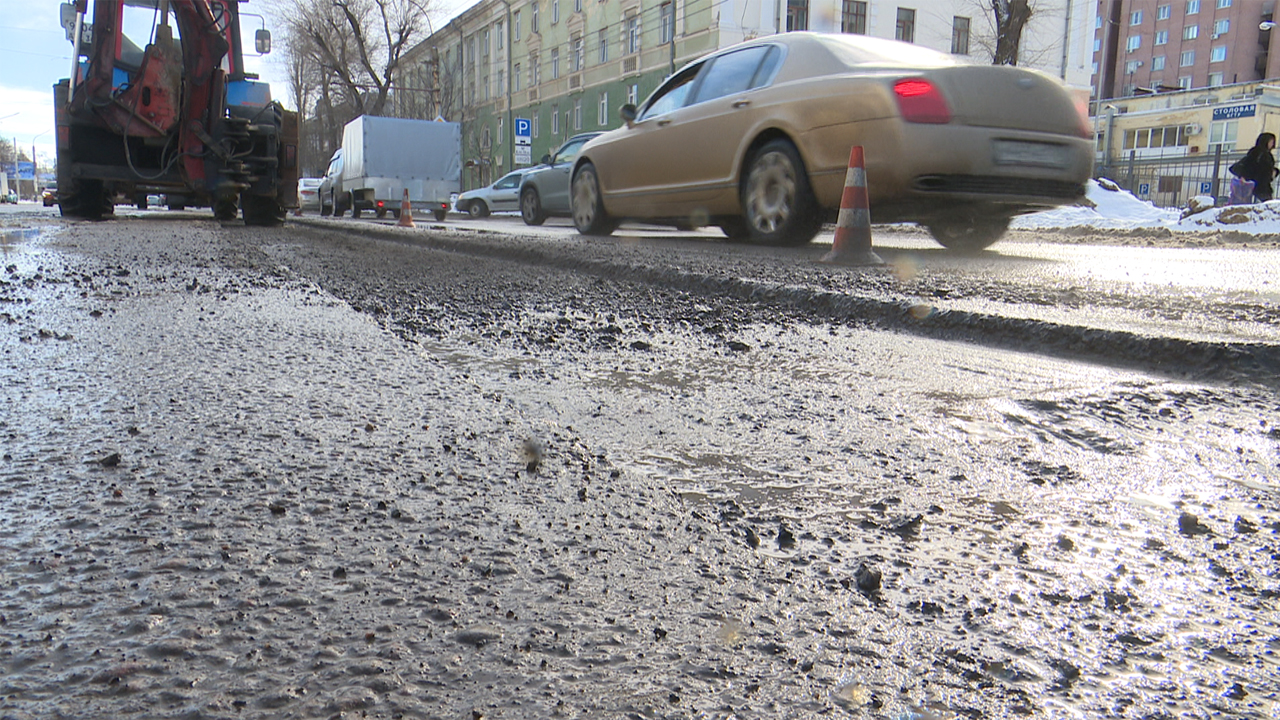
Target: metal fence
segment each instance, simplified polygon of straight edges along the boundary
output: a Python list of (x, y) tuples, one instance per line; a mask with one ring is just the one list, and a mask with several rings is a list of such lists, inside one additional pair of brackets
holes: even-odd
[(1136, 151), (1129, 150), (1127, 157), (1098, 160), (1094, 172), (1095, 178), (1106, 177), (1140, 198), (1147, 200), (1160, 207), (1185, 207), (1194, 195), (1214, 196), (1216, 204), (1224, 204), (1228, 196), (1231, 176), (1227, 168), (1246, 153), (1224, 152), (1221, 146), (1215, 146), (1215, 153), (1199, 156), (1157, 157), (1138, 157)]

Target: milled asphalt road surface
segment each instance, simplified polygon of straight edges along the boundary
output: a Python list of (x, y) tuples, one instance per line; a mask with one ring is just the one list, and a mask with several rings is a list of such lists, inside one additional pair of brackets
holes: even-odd
[[(766, 258), (785, 252), (743, 248), (741, 265), (690, 261), (686, 247), (625, 248), (605, 259), (598, 243), (539, 244), (415, 233), (411, 243), (372, 240), (350, 229), (262, 231), (201, 221), (127, 220), (5, 236), (2, 304), (5, 450), (0, 466), (0, 717), (469, 717), (1274, 717), (1280, 700), (1277, 618), (1280, 448), (1270, 346), (1155, 339), (945, 313), (905, 296), (888, 272), (836, 274)], [(1050, 354), (1098, 357), (1123, 350), (1112, 369), (1000, 351), (1029, 340)], [(997, 349), (961, 349), (942, 340), (976, 331)], [(932, 378), (912, 378), (929, 358)]]

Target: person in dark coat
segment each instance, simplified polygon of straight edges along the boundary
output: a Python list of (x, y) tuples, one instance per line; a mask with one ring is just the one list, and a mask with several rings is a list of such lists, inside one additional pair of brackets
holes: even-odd
[(1275, 147), (1277, 139), (1275, 134), (1267, 132), (1259, 134), (1255, 143), (1238, 165), (1237, 175), (1255, 183), (1254, 194), (1255, 201), (1262, 202), (1270, 200), (1273, 196), (1272, 182), (1279, 172), (1272, 151)]

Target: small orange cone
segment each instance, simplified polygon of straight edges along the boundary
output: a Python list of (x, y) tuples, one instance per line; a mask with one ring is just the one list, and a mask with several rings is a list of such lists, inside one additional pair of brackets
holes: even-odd
[(855, 266), (883, 265), (883, 260), (872, 251), (869, 205), (863, 146), (852, 146), (851, 153), (837, 223), (832, 250), (821, 258), (821, 262)]
[(416, 227), (412, 217), (412, 213), (408, 189), (405, 187), (397, 225), (401, 227)]

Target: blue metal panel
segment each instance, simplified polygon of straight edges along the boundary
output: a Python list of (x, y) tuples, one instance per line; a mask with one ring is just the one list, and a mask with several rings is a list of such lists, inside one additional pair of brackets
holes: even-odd
[(233, 107), (237, 106), (264, 107), (272, 102), (269, 83), (248, 80), (229, 82), (227, 86), (227, 107)]

